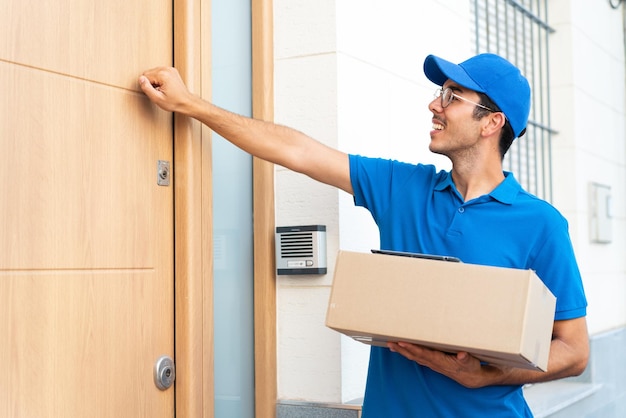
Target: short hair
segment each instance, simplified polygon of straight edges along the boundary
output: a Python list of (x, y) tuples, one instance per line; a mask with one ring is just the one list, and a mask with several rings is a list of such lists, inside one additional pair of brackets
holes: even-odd
[[(512, 128), (507, 118), (501, 132), (499, 140), (499, 149), (502, 160), (515, 139), (515, 136)], [(500, 108), (486, 95), (482, 93), (478, 93), (480, 99), (478, 103), (496, 112), (501, 112)], [(486, 109), (476, 106), (473, 113), (473, 117), (477, 120), (481, 119), (485, 116), (492, 112)], [(520, 137), (525, 134), (525, 129), (520, 133)]]

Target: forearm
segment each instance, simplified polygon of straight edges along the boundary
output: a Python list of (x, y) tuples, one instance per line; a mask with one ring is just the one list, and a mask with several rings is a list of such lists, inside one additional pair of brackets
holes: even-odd
[(583, 372), (587, 364), (589, 353), (589, 344), (585, 317), (568, 320), (555, 321), (548, 363), (548, 370), (544, 372), (488, 365), (482, 365), (480, 361), (466, 352), (455, 354), (449, 354), (417, 345), (402, 342), (396, 343), (387, 343), (390, 349), (422, 365), (447, 376), (466, 387), (476, 388), (494, 385), (518, 385), (541, 382), (577, 375)]
[(304, 152), (313, 140), (304, 134), (296, 130), (271, 123), (242, 116), (223, 109), (194, 95), (190, 100), (181, 107), (177, 112), (191, 117), (198, 120), (215, 132), (246, 152), (265, 160), (299, 171), (297, 165), (298, 155)]
[(189, 92), (175, 68), (159, 67), (145, 72), (139, 79), (140, 86), (146, 95), (162, 109), (185, 115), (196, 119), (247, 153), (309, 176), (316, 180), (338, 187), (347, 192), (352, 193), (349, 171), (349, 164), (347, 154), (331, 148), (294, 129), (268, 122), (245, 117), (220, 108)]
[(226, 139), (244, 151), (264, 160), (277, 164), (309, 176), (318, 181), (335, 186), (351, 194), (352, 190), (349, 175), (347, 155), (323, 144), (295, 129), (265, 121), (245, 117), (225, 110), (196, 96), (192, 96), (177, 112), (195, 118)]
[(529, 383), (536, 383), (545, 382), (578, 375), (584, 371), (587, 363), (587, 356), (586, 351), (573, 350), (572, 347), (564, 343), (560, 340), (556, 339), (551, 342), (550, 354), (547, 371), (543, 372), (516, 368), (504, 368), (487, 365), (482, 367), (483, 373), (479, 383), (477, 381), (477, 386), (502, 385), (521, 385)]

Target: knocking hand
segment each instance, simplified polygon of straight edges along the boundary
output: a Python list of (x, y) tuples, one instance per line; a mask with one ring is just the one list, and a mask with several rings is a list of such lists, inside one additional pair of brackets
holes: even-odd
[(159, 67), (144, 72), (139, 78), (139, 83), (142, 90), (150, 100), (166, 111), (179, 112), (185, 113), (186, 105), (194, 98), (189, 91), (182, 80), (177, 70), (171, 67)]

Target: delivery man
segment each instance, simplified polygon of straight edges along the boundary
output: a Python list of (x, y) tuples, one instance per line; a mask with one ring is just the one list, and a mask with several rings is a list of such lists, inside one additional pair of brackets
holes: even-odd
[(355, 203), (368, 209), (379, 227), (381, 249), (455, 256), (468, 263), (534, 270), (557, 298), (557, 304), (547, 373), (485, 364), (466, 352), (450, 354), (403, 342), (389, 343), (387, 347), (372, 347), (362, 418), (466, 417), (532, 417), (523, 396), (522, 385), (578, 375), (585, 370), (589, 353), (586, 319), (586, 300), (566, 221), (554, 207), (523, 190), (512, 174), (503, 171), (502, 160), (513, 141), (524, 134), (530, 109), (530, 86), (518, 69), (506, 60), (494, 54), (480, 54), (458, 64), (430, 55), (424, 61), (425, 76), (440, 88), (428, 107), (432, 115), (429, 150), (447, 157), (452, 161), (452, 171), (438, 171), (432, 166), (350, 155), (331, 148), (291, 128), (248, 118), (226, 111), (189, 92), (174, 68), (158, 68), (147, 71), (138, 78), (145, 95), (161, 108), (195, 118), (246, 152), (339, 188), (354, 196)]

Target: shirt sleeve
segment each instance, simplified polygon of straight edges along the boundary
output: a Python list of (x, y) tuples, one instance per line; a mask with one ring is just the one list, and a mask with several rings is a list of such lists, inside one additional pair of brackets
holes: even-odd
[(350, 177), (353, 189), (355, 205), (367, 208), (376, 219), (376, 214), (380, 214), (386, 210), (385, 201), (389, 202), (389, 199), (384, 199), (384, 191), (390, 192), (391, 174), (391, 162), (386, 160), (362, 157), (355, 155), (349, 155), (350, 169)]
[(551, 224), (555, 226), (545, 233), (543, 244), (535, 250), (534, 259), (531, 266), (557, 299), (555, 315), (555, 320), (565, 320), (585, 316), (587, 304), (580, 272), (576, 260), (569, 234), (567, 221), (559, 215)]
[(411, 182), (411, 190), (426, 190), (432, 188), (432, 184), (436, 179), (434, 166), (428, 165), (403, 163), (393, 160), (365, 157), (357, 155), (349, 155), (350, 169), (350, 177), (354, 195), (355, 205), (364, 207), (369, 210), (376, 221), (380, 220), (385, 214), (394, 198), (406, 191), (407, 183)]

